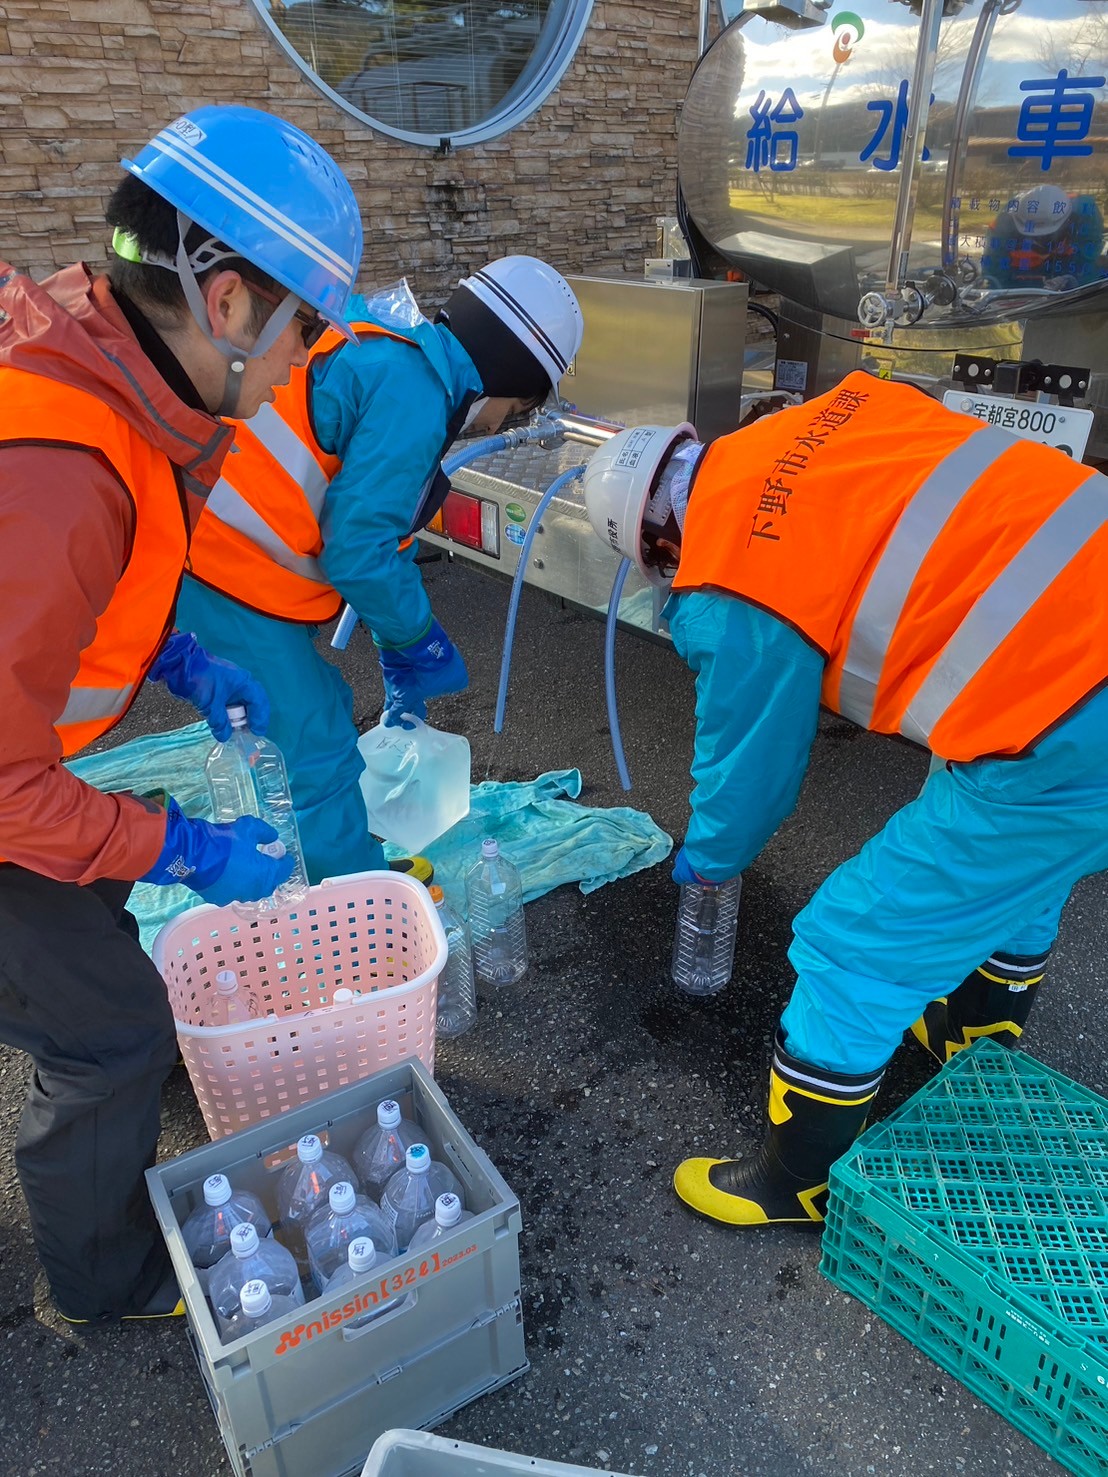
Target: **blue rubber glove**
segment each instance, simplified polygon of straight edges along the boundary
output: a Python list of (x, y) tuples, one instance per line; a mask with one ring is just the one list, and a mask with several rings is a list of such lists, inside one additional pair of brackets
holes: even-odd
[(162, 681), (174, 696), (191, 702), (207, 721), (215, 739), (221, 743), (230, 737), (231, 727), (226, 712), (227, 705), (241, 704), (246, 707), (249, 729), (256, 735), (264, 735), (269, 725), (270, 705), (264, 689), (250, 673), (232, 663), (210, 655), (198, 643), (191, 633), (173, 632), (147, 675), (149, 680)]
[(385, 705), (383, 721), (386, 726), (397, 726), (405, 713), (425, 720), (427, 699), (462, 691), (468, 686), (469, 678), (463, 658), (438, 621), (433, 618), (423, 638), (403, 648), (383, 648), (378, 651), (385, 688)]
[(696, 872), (691, 863), (685, 846), (681, 845), (675, 857), (672, 870), (672, 879), (677, 885), (694, 884), (702, 886), (718, 886), (731, 879), (709, 879)]
[(277, 841), (277, 833), (270, 825), (255, 816), (244, 816), (228, 824), (217, 824), (185, 817), (175, 800), (169, 799), (166, 838), (160, 857), (140, 881), (161, 885), (183, 884), (208, 902), (221, 905), (236, 901), (250, 902), (269, 897), (291, 874), (294, 864), (292, 856), (272, 857), (257, 848)]

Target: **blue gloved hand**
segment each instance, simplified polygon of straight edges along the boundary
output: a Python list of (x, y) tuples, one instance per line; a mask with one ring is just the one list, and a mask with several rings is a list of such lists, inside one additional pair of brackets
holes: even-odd
[(175, 800), (170, 799), (167, 809), (166, 843), (153, 867), (139, 881), (162, 885), (184, 884), (208, 902), (221, 905), (236, 901), (251, 902), (269, 897), (292, 873), (294, 861), (288, 854), (276, 858), (258, 850), (258, 846), (276, 842), (278, 833), (268, 824), (255, 816), (244, 816), (229, 824), (217, 824), (185, 817)]
[(198, 644), (194, 635), (184, 632), (173, 632), (147, 675), (149, 680), (162, 681), (174, 696), (191, 702), (207, 721), (215, 739), (221, 743), (230, 737), (231, 727), (226, 712), (227, 705), (241, 704), (246, 707), (249, 729), (256, 735), (264, 735), (269, 725), (270, 705), (264, 689), (250, 673), (232, 663), (210, 655)]
[(696, 872), (691, 863), (685, 846), (681, 845), (675, 857), (672, 870), (672, 879), (677, 885), (694, 884), (704, 886), (717, 886), (730, 879), (709, 879)]
[(397, 726), (405, 713), (425, 720), (427, 699), (462, 691), (468, 686), (469, 678), (463, 658), (438, 621), (433, 617), (430, 626), (422, 638), (403, 648), (383, 648), (378, 651), (385, 688), (385, 705), (383, 721), (386, 726)]

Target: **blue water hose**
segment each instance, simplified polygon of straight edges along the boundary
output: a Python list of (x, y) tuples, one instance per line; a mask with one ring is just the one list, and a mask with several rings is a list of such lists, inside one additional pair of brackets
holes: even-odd
[(569, 483), (581, 477), (586, 468), (584, 463), (559, 475), (550, 485), (540, 500), (531, 518), (521, 550), (513, 581), (505, 630), (494, 726), (494, 731), (498, 734), (503, 730), (515, 627), (520, 597), (531, 548), (540, 524), (541, 516), (553, 498)]
[(605, 688), (608, 720), (614, 758), (621, 785), (624, 791), (631, 791), (632, 785), (625, 758), (618, 715), (615, 675), (615, 645), (618, 611), (626, 578), (631, 567), (631, 560), (624, 558), (620, 564), (614, 580), (606, 619), (605, 642)]
[[(555, 429), (549, 422), (494, 435), (465, 446), (442, 464), (442, 472), (448, 478), (473, 461), (528, 442), (550, 439)], [(333, 649), (344, 651), (358, 623), (359, 617), (353, 607), (347, 604), (343, 610), (330, 644)]]

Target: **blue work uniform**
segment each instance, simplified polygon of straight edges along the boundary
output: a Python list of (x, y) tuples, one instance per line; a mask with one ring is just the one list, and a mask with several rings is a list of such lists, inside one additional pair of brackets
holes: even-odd
[[(405, 331), (416, 343), (374, 334), (313, 361), (308, 378), (312, 424), (319, 446), (343, 462), (326, 490), (321, 517), (323, 575), (355, 610), (381, 646), (402, 647), (423, 637), (431, 622), (431, 606), (415, 561), (416, 546), (398, 547), (417, 523), (424, 492), (439, 463), (452, 421), (481, 390), (480, 378), (468, 354), (445, 326), (423, 321)], [(206, 650), (245, 666), (264, 681), (273, 706), (269, 734), (286, 757), (309, 880), (384, 867), (383, 848), (369, 833), (359, 782), (364, 767), (358, 749), (351, 690), (336, 667), (319, 655), (313, 643), (318, 628), (280, 620), (249, 608), (249, 590), (241, 591), (242, 603), (186, 577), (176, 613), (179, 628), (193, 631)], [(354, 298), (347, 314), (351, 322), (376, 322), (371, 306)]]
[[(928, 1002), (948, 994), (995, 950), (1022, 956), (1043, 953), (1054, 943), (1064, 902), (1079, 878), (1108, 868), (1108, 690), (1099, 691), (1020, 758), (948, 764), (932, 773), (919, 796), (896, 814), (859, 854), (836, 869), (797, 917), (789, 955), (798, 979), (782, 1021), (787, 1051), (806, 1063), (849, 1075), (880, 1071)], [(724, 880), (747, 868), (795, 805), (817, 727), (824, 659), (789, 626), (735, 596), (697, 591), (672, 595), (665, 612), (676, 649), (696, 675), (696, 732), (691, 819), (685, 844), (691, 867), (710, 880)]]

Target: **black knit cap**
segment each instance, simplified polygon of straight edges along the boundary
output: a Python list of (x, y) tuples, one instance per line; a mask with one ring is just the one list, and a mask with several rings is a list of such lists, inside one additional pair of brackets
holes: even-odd
[(545, 369), (534, 355), (490, 309), (465, 287), (459, 286), (452, 294), (438, 316), (470, 356), (481, 378), (484, 392), (489, 397), (501, 397), (538, 402), (545, 399), (552, 387)]

